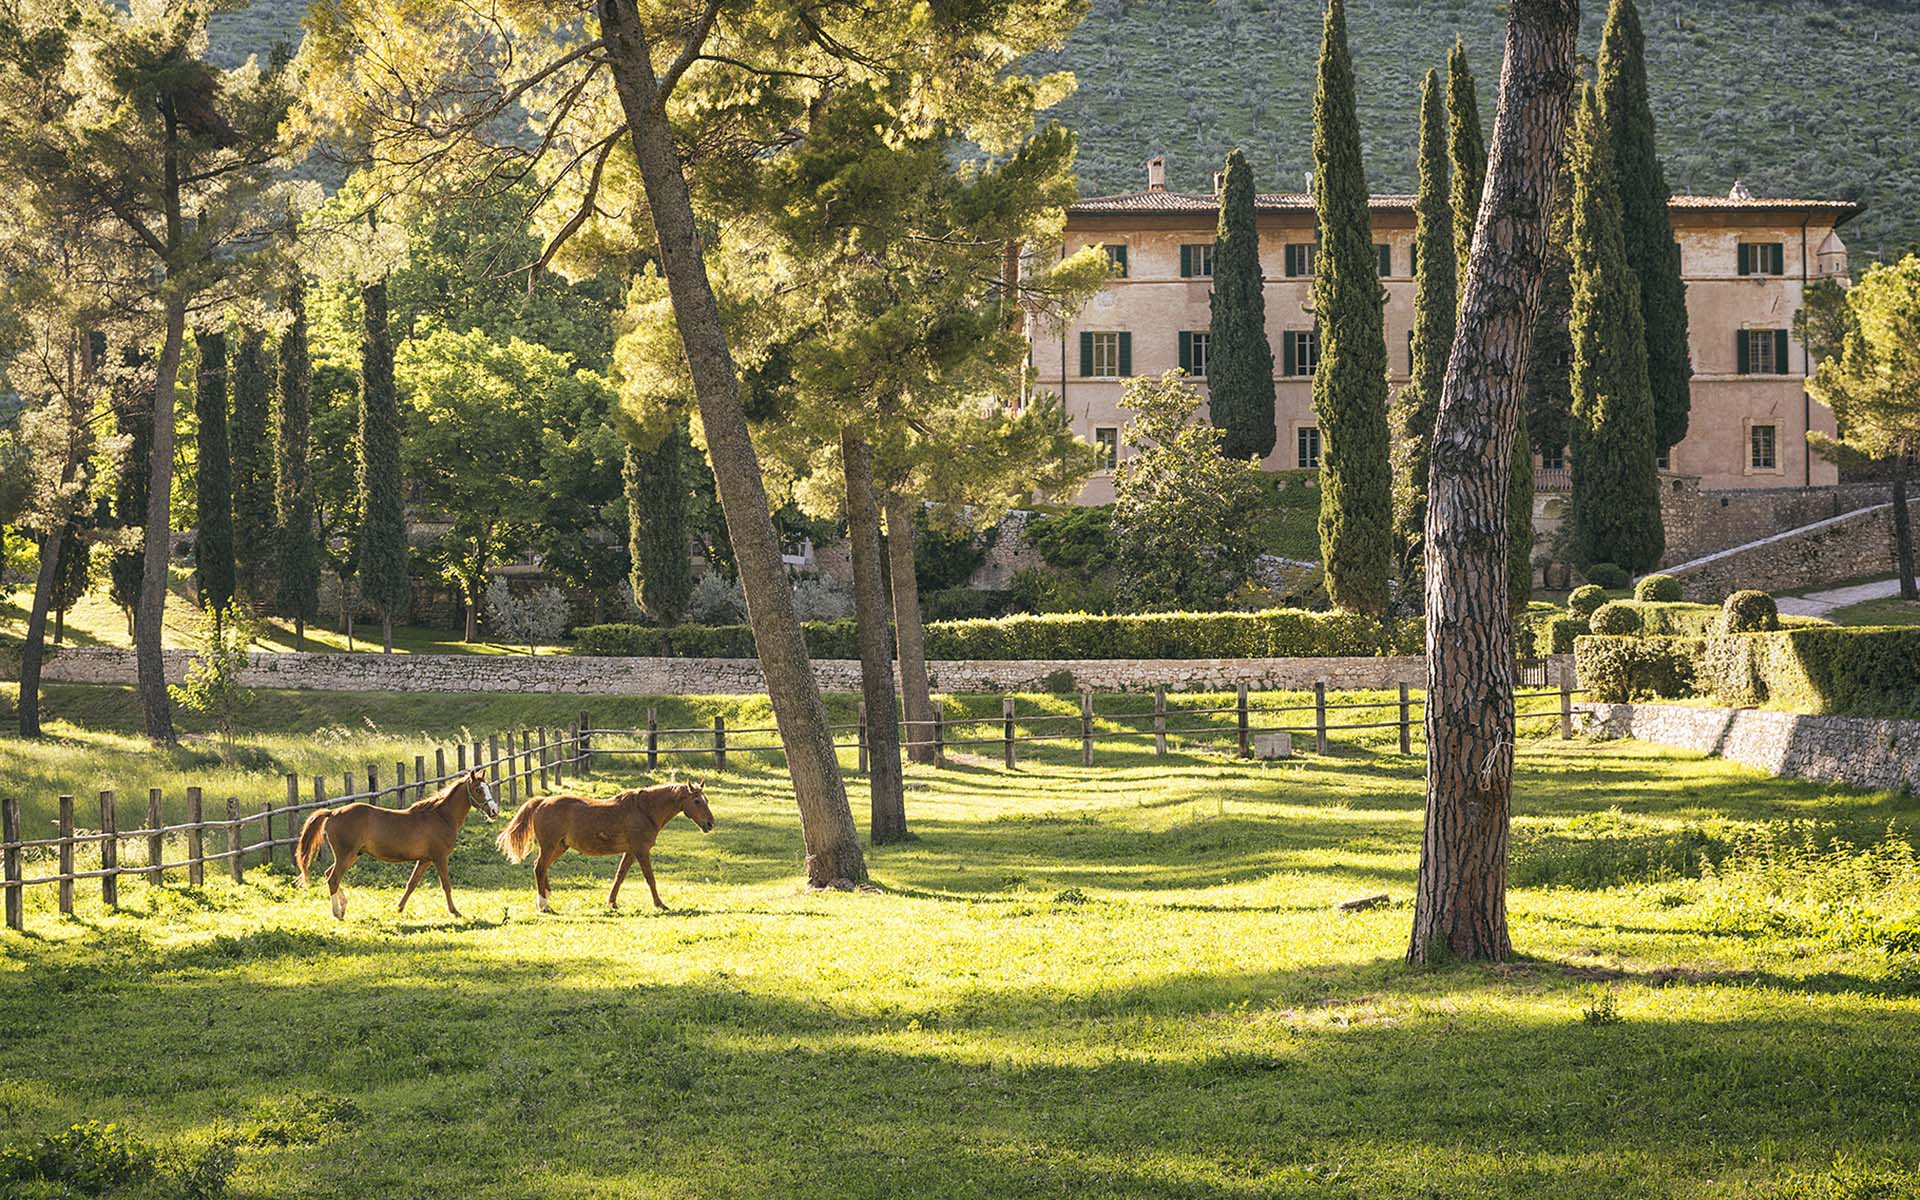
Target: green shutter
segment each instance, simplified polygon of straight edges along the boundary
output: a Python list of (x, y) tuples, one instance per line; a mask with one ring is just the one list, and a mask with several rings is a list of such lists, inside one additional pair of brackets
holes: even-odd
[(1193, 258), (1194, 245), (1182, 244), (1180, 248), (1180, 275), (1184, 278), (1190, 278), (1194, 275)]
[(1301, 273), (1299, 268), (1298, 255), (1299, 245), (1291, 243), (1284, 245), (1284, 272), (1287, 277), (1296, 277)]
[(1378, 273), (1380, 277), (1387, 277), (1392, 274), (1391, 259), (1391, 244), (1376, 244), (1376, 251), (1378, 258)]
[(1124, 278), (1128, 277), (1128, 247), (1123, 244), (1112, 246), (1113, 261), (1117, 264), (1119, 277)]
[(1788, 364), (1788, 332), (1784, 329), (1774, 331), (1774, 369), (1777, 374), (1790, 374)]
[(1737, 273), (1741, 276), (1749, 275), (1751, 271), (1752, 245), (1740, 242), (1737, 246)]
[(1190, 374), (1192, 370), (1192, 333), (1188, 331), (1179, 331), (1178, 336), (1178, 351), (1179, 367)]
[(1749, 330), (1736, 330), (1736, 374), (1749, 374)]
[(1284, 331), (1283, 336), (1283, 375), (1292, 376), (1296, 374), (1296, 365), (1297, 361), (1296, 346), (1297, 333), (1293, 331)]
[(1081, 331), (1080, 336), (1080, 353), (1079, 376), (1088, 377), (1093, 374), (1093, 335), (1091, 331)]
[(1119, 341), (1118, 352), (1118, 375), (1122, 377), (1128, 377), (1132, 376), (1131, 351), (1131, 333), (1122, 331), (1118, 336)]

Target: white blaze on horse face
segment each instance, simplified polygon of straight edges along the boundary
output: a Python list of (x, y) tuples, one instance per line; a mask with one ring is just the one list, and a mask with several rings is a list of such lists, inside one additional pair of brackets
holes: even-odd
[(494, 790), (488, 780), (483, 777), (480, 781), (480, 787), (483, 803), (483, 810), (488, 819), (496, 818), (500, 812)]

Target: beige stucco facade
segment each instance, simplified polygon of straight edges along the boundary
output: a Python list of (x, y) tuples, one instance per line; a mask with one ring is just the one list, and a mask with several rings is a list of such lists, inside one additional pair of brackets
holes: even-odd
[[(1806, 396), (1806, 353), (1790, 331), (1808, 282), (1847, 271), (1846, 251), (1836, 229), (1858, 210), (1844, 202), (1752, 199), (1741, 193), (1735, 198), (1675, 197), (1671, 212), (1686, 284), (1694, 371), (1690, 433), (1670, 454), (1669, 470), (1699, 477), (1701, 488), (1803, 487), (1837, 483), (1837, 468), (1807, 452), (1806, 430), (1834, 431), (1832, 413)], [(1090, 364), (1084, 334), (1125, 335), (1130, 376), (1156, 375), (1181, 366), (1182, 336), (1208, 329), (1211, 280), (1183, 273), (1183, 247), (1210, 245), (1218, 217), (1214, 196), (1152, 191), (1084, 200), (1069, 208), (1064, 245), (1070, 251), (1091, 244), (1125, 247), (1126, 267), (1065, 327), (1035, 324), (1030, 330), (1036, 387), (1059, 394), (1075, 430), (1091, 441), (1115, 441), (1128, 416), (1118, 405), (1125, 379), (1114, 373), (1117, 339), (1103, 337)], [(1276, 443), (1264, 466), (1276, 470), (1302, 466), (1302, 430), (1316, 431), (1309, 374), (1287, 374), (1286, 336), (1311, 330), (1310, 277), (1298, 273), (1297, 250), (1316, 241), (1309, 196), (1260, 195), (1256, 209), (1266, 287), (1266, 322), (1276, 370)], [(1390, 382), (1397, 389), (1408, 377), (1413, 316), (1413, 197), (1375, 196), (1372, 207), (1373, 241), (1387, 248), (1385, 320)], [(1112, 498), (1111, 476), (1103, 470), (1082, 490), (1081, 502), (1102, 504)], [(1564, 479), (1564, 472), (1543, 471), (1543, 484)], [(1735, 357), (1741, 348), (1751, 356), (1744, 373)], [(1742, 243), (1779, 249), (1740, 251)]]

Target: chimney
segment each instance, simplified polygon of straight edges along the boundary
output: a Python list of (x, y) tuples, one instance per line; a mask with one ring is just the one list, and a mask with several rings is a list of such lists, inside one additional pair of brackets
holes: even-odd
[(1224, 171), (1216, 171), (1213, 176), (1213, 189), (1216, 196), (1220, 195), (1224, 189), (1225, 175)]
[(1161, 193), (1166, 191), (1166, 161), (1164, 155), (1158, 155), (1147, 161), (1148, 183), (1147, 191), (1154, 193)]

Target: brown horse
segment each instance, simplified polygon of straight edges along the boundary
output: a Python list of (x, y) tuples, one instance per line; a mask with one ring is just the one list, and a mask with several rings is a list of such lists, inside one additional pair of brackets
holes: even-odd
[(306, 884), (308, 867), (323, 836), (335, 857), (326, 874), (334, 917), (344, 919), (347, 901), (340, 881), (362, 853), (384, 862), (412, 862), (417, 863), (398, 905), (401, 913), (431, 863), (437, 871), (450, 914), (460, 917), (451, 894), (448, 860), (461, 828), (476, 800), (488, 821), (498, 816), (500, 807), (482, 769), (457, 777), (437, 794), (402, 810), (387, 810), (363, 802), (315, 811), (303, 825), (295, 852), (301, 883)]
[(649, 853), (663, 827), (676, 815), (683, 813), (705, 833), (712, 830), (715, 821), (699, 783), (673, 783), (623, 791), (607, 800), (565, 795), (530, 799), (518, 810), (496, 842), (510, 862), (519, 863), (525, 858), (529, 841), (536, 838), (540, 847), (535, 869), (539, 911), (551, 913), (548, 867), (570, 847), (590, 856), (623, 854), (607, 902), (616, 908), (618, 892), (631, 866), (637, 859), (657, 909), (666, 910), (656, 886)]

